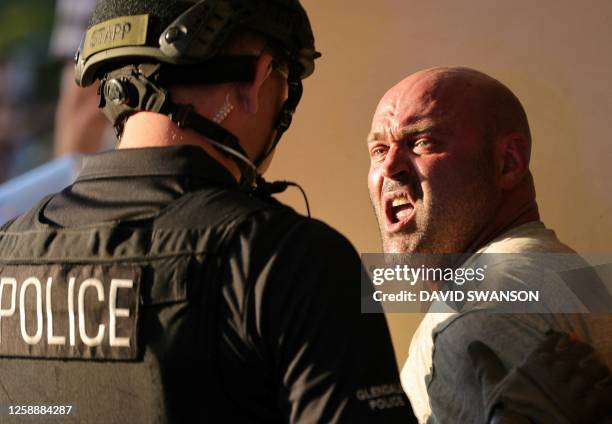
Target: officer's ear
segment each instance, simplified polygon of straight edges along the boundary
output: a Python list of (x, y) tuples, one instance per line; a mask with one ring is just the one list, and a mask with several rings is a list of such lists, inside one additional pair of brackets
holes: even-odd
[(240, 83), (238, 87), (241, 105), (247, 113), (256, 114), (259, 107), (259, 98), (263, 84), (270, 74), (273, 58), (270, 54), (264, 53), (259, 56), (256, 65), (254, 80), (248, 83)]

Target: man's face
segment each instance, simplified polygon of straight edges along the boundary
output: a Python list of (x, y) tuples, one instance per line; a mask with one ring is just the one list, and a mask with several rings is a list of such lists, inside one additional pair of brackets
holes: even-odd
[(492, 157), (492, 143), (486, 140), (484, 125), (473, 88), (462, 82), (445, 80), (435, 73), (422, 72), (408, 78), (390, 90), (380, 102), (373, 118), (371, 133), (368, 137), (368, 148), (371, 162), (368, 181), (371, 200), (378, 220), (385, 252), (451, 253), (464, 251), (494, 215), (500, 197), (495, 184), (495, 169)]

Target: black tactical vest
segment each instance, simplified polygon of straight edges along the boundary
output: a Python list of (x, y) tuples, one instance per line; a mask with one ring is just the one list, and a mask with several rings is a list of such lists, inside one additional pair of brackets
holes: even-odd
[[(86, 227), (60, 228), (44, 221), (42, 210), (50, 198), (44, 200), (30, 212), (4, 227), (0, 239), (0, 406), (72, 406), (69, 416), (54, 415), (62, 422), (201, 422), (210, 412), (206, 406), (214, 403), (214, 390), (207, 382), (214, 371), (215, 308), (218, 303), (219, 281), (218, 274), (236, 229), (253, 214), (270, 205), (244, 194), (216, 189), (207, 189), (185, 195), (164, 209), (154, 218), (142, 221), (104, 223)], [(3, 415), (0, 421), (21, 421), (19, 416)]]

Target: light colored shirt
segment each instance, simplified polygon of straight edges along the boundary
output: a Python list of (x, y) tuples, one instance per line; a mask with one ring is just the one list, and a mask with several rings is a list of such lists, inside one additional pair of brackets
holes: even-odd
[(550, 329), (574, 333), (581, 339), (593, 345), (605, 362), (612, 367), (612, 316), (607, 314), (567, 314), (553, 313), (562, 310), (588, 311), (582, 301), (558, 277), (558, 270), (577, 268), (585, 264), (578, 255), (558, 240), (554, 232), (548, 229), (540, 222), (531, 222), (515, 228), (502, 235), (484, 247), (465, 263), (476, 260), (478, 253), (521, 254), (556, 253), (544, 261), (521, 261), (518, 267), (509, 258), (495, 265), (498, 277), (485, 282), (492, 288), (523, 288), (540, 290), (543, 294), (544, 303), (543, 308), (551, 313), (525, 314), (506, 314), (492, 313), (485, 307), (464, 308), (467, 312), (458, 313), (443, 303), (434, 303), (414, 335), (409, 350), (409, 355), (401, 374), (402, 385), (408, 396), (420, 423), (484, 423), (482, 394), (467, 352), (467, 347), (473, 340), (480, 340), (489, 345), (498, 355), (506, 367), (510, 368), (520, 363), (536, 346)]

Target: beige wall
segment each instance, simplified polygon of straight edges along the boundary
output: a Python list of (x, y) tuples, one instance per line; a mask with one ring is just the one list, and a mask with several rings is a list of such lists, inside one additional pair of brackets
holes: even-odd
[[(282, 143), (268, 177), (291, 179), (300, 182), (307, 191), (314, 216), (334, 226), (351, 240), (359, 252), (380, 252), (380, 245), (366, 187), (368, 164), (365, 142), (372, 114), (379, 99), (387, 89), (405, 76), (419, 69), (441, 65), (461, 65), (479, 69), (501, 80), (517, 94), (527, 110), (534, 138), (532, 164), (543, 221), (556, 230), (561, 239), (580, 251), (607, 252), (612, 251), (611, 188), (612, 182), (612, 52), (612, 2), (605, 0), (582, 2), (571, 0), (458, 1), (454, 0), (419, 1), (405, 0), (301, 0), (311, 16), (319, 50), (323, 52), (316, 73), (305, 83), (305, 96), (292, 128)], [(419, 320), (416, 315), (401, 314), (388, 316), (399, 362), (403, 362), (411, 336)], [(300, 211), (304, 211), (303, 201), (296, 190), (280, 197)]]

